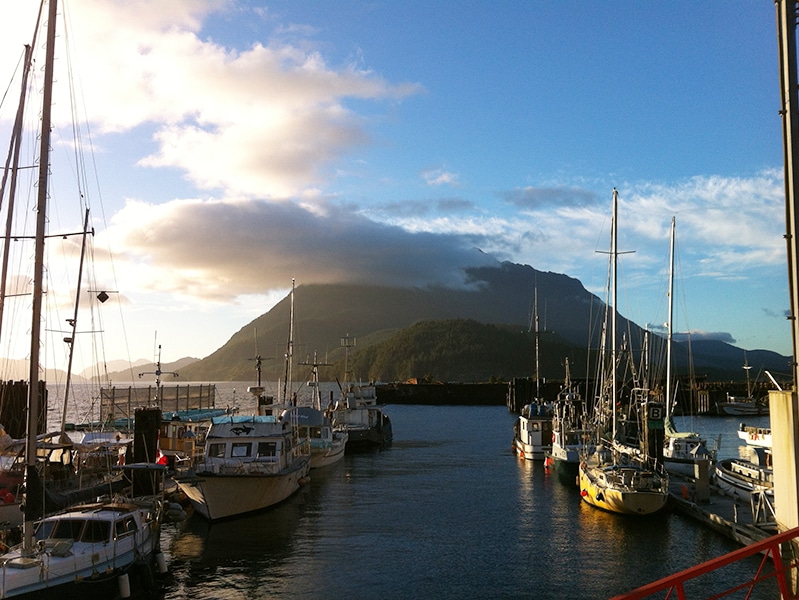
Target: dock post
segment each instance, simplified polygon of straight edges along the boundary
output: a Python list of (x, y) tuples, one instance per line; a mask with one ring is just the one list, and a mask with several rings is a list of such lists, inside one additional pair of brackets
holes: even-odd
[(708, 504), (710, 500), (710, 488), (709, 481), (710, 477), (709, 462), (708, 458), (701, 460), (697, 460), (694, 465), (694, 474), (695, 486), (694, 501), (698, 504)]

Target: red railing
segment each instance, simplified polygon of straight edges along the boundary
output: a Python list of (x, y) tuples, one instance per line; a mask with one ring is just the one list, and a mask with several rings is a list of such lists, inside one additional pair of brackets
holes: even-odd
[[(749, 599), (758, 584), (774, 579), (783, 600), (795, 600), (799, 599), (791, 584), (791, 573), (799, 564), (799, 544), (794, 544), (794, 552), (783, 558), (780, 545), (793, 543), (799, 536), (799, 528), (794, 528), (685, 570), (643, 586), (631, 592), (614, 597), (610, 600), (636, 600), (650, 598), (660, 592), (665, 592), (666, 596), (657, 596), (667, 600), (671, 599), (686, 600), (685, 584), (702, 576), (762, 553), (762, 559), (755, 575), (725, 590), (702, 596), (706, 600), (713, 600), (727, 597), (737, 592), (746, 591), (744, 598)], [(703, 594), (707, 594), (707, 589), (703, 589)]]

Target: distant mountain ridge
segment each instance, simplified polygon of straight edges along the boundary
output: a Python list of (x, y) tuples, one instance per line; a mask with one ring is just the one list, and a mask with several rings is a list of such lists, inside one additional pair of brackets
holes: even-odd
[[(295, 318), (294, 353), (295, 363), (316, 361), (336, 366), (321, 369), (321, 379), (342, 379), (344, 351), (339, 340), (346, 336), (357, 343), (350, 351), (350, 357), (365, 367), (371, 361), (363, 358), (406, 328), (422, 322), (464, 320), (504, 327), (507, 331), (530, 332), (533, 297), (537, 295), (540, 329), (558, 338), (559, 353), (570, 347), (576, 355), (598, 345), (604, 311), (604, 302), (586, 290), (579, 280), (562, 274), (539, 271), (529, 266), (506, 262), (494, 267), (469, 268), (466, 287), (458, 289), (442, 287), (408, 288), (346, 284), (299, 284), (294, 295)], [(271, 309), (236, 332), (227, 343), (210, 355), (181, 369), (181, 379), (199, 381), (253, 381), (257, 356), (261, 357), (262, 375), (267, 381), (282, 378), (288, 342), (290, 302), (288, 296)], [(689, 351), (697, 371), (711, 378), (739, 380), (743, 378), (744, 350), (722, 342), (694, 341)], [(788, 358), (767, 350), (747, 351), (746, 358), (755, 373), (764, 369), (780, 373), (787, 372)], [(643, 329), (619, 315), (618, 330), (631, 332), (633, 342), (642, 338)], [(675, 364), (688, 363), (688, 344), (674, 342)], [(532, 376), (533, 367), (531, 359), (513, 370), (508, 376)], [(553, 378), (563, 377), (562, 356), (558, 356), (552, 373), (541, 372), (542, 376)], [(302, 380), (304, 374), (301, 367), (294, 366), (294, 380)], [(363, 378), (381, 378), (381, 372), (357, 373)], [(402, 352), (424, 352), (424, 347), (404, 346)], [(401, 378), (429, 375), (444, 379), (434, 373), (406, 373)]]

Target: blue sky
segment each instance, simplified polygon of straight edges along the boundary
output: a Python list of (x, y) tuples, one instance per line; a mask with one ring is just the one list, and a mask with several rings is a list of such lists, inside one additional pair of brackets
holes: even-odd
[[(774, 5), (766, 1), (642, 3), (416, 1), (250, 2), (212, 0), (61, 0), (66, 21), (58, 63), (56, 116), (68, 131), (68, 82), (74, 82), (96, 172), (92, 213), (98, 266), (88, 287), (111, 288), (120, 311), (103, 306), (107, 358), (152, 358), (156, 334), (166, 360), (207, 356), (287, 293), (291, 283), (354, 281), (399, 285), (460, 284), (464, 267), (505, 259), (576, 277), (591, 291), (603, 295), (609, 234), (612, 189), (620, 190), (619, 247), (635, 253), (622, 257), (619, 311), (642, 325), (664, 323), (670, 217), (677, 220), (677, 330), (728, 341), (744, 348), (791, 352), (784, 233), (783, 169)], [(0, 25), (0, 73), (10, 83), (22, 48), (32, 35), (36, 1), (17, 2)], [(0, 109), (0, 127), (7, 138), (17, 91), (8, 91)], [(69, 231), (80, 220), (59, 210), (50, 228)], [(68, 184), (56, 180), (56, 157), (52, 195), (66, 192)]]

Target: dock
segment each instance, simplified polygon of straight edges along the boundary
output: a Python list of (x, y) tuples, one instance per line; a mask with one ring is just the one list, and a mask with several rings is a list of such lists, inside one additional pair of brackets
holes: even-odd
[(671, 506), (676, 513), (687, 516), (743, 545), (758, 542), (778, 533), (772, 506), (765, 494), (754, 494), (749, 503), (738, 497), (728, 495), (709, 483), (705, 489), (692, 478), (672, 475), (670, 479)]

